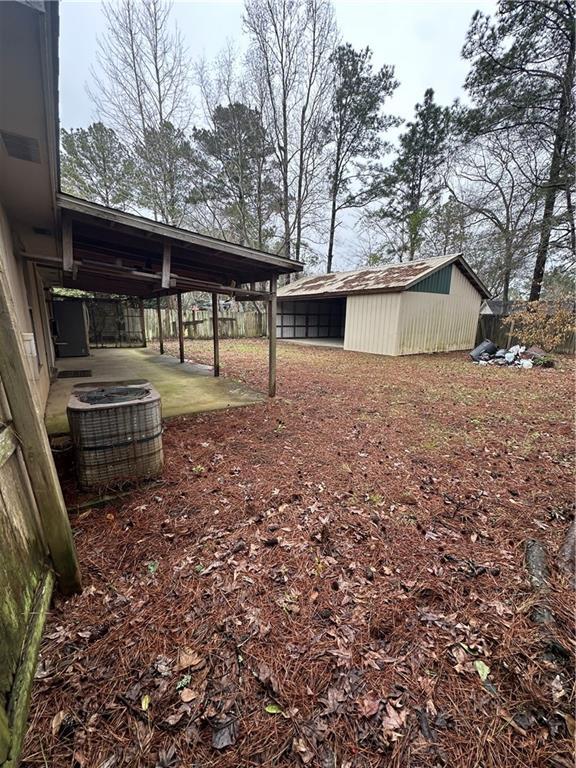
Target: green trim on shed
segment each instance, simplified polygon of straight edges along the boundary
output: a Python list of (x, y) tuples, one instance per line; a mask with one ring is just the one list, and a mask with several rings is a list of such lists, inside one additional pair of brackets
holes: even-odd
[(407, 291), (422, 292), (442, 294), (450, 294), (451, 278), (453, 265), (449, 264), (424, 278), (407, 289)]

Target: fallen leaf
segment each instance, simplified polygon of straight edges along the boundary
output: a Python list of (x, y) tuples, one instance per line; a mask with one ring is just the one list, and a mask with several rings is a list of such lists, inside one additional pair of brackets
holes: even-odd
[(180, 693), (180, 697), (182, 701), (186, 703), (192, 701), (198, 697), (198, 692), (185, 686)]
[(562, 698), (566, 695), (566, 691), (563, 686), (560, 676), (556, 675), (551, 685), (552, 691), (552, 697), (555, 704)]
[(369, 694), (357, 702), (358, 709), (361, 715), (365, 717), (371, 717), (377, 713), (379, 709), (381, 700)]
[(312, 760), (314, 756), (313, 752), (306, 746), (306, 744), (302, 738), (295, 739), (293, 740), (292, 747), (293, 751), (299, 756), (303, 764), (305, 765), (309, 764)]
[(478, 659), (474, 662), (475, 669), (483, 683), (487, 678), (490, 673), (490, 669), (482, 660)]
[(234, 721), (229, 721), (216, 728), (213, 732), (212, 737), (212, 746), (216, 749), (223, 749), (236, 743), (236, 729)]
[(149, 694), (144, 694), (141, 699), (141, 708), (143, 711), (147, 711), (149, 707), (151, 699)]
[(397, 710), (390, 701), (386, 703), (386, 712), (382, 720), (382, 727), (384, 738), (390, 742), (395, 742), (401, 737), (401, 733), (399, 733), (405, 723), (407, 716), (407, 712), (405, 709)]
[(269, 714), (281, 714), (282, 712), (282, 707), (276, 704), (270, 704), (265, 707), (265, 711)]
[(60, 710), (52, 719), (51, 726), (52, 733), (55, 737), (59, 733), (61, 726), (64, 721), (66, 717), (66, 713), (64, 710)]
[(175, 671), (181, 671), (191, 667), (197, 667), (203, 660), (202, 656), (195, 651), (189, 648), (183, 648), (179, 654), (178, 662), (175, 668)]

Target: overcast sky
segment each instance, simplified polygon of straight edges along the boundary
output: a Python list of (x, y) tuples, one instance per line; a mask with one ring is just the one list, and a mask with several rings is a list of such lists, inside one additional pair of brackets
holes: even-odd
[[(424, 92), (429, 86), (434, 89), (437, 103), (449, 106), (457, 97), (466, 98), (462, 88), (468, 69), (460, 54), (472, 16), (477, 9), (492, 14), (496, 9), (496, 0), (333, 0), (341, 38), (356, 48), (371, 47), (375, 67), (392, 63), (400, 84), (385, 110), (406, 120), (412, 119), (415, 104), (422, 101)], [(61, 125), (67, 129), (86, 126), (98, 118), (85, 89), (90, 80), (90, 67), (95, 64), (97, 38), (106, 32), (100, 0), (60, 0), (60, 109)], [(173, 7), (173, 16), (183, 35), (191, 60), (212, 59), (224, 48), (228, 40), (234, 41), (239, 50), (245, 50), (246, 42), (242, 29), (243, 0), (175, 0)], [(338, 270), (356, 268), (363, 255), (365, 245), (355, 225), (356, 217), (346, 213), (336, 234), (335, 266)], [(321, 242), (316, 249), (321, 253), (326, 249)]]
[[(374, 51), (374, 65), (393, 64), (400, 83), (389, 109), (405, 119), (411, 119), (415, 102), (421, 101), (426, 87), (435, 89), (437, 103), (448, 104), (461, 95), (468, 64), (460, 59), (460, 51), (473, 13), (477, 8), (493, 14), (496, 4), (495, 0), (335, 0), (336, 17), (343, 40), (358, 48), (368, 46)], [(95, 63), (96, 37), (104, 34), (104, 19), (100, 1), (63, 0), (60, 5), (61, 26), (60, 35), (60, 92), (62, 124), (65, 128), (87, 126), (96, 116), (86, 92), (86, 85), (90, 80), (90, 66)], [(174, 3), (173, 15), (184, 37), (191, 59), (212, 58), (222, 49), (228, 39), (236, 41), (243, 48), (242, 17), (242, 0), (178, 0)]]

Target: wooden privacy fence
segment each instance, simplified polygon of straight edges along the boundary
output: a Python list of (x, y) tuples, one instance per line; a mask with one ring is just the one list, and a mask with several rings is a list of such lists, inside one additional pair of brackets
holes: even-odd
[[(218, 315), (220, 338), (254, 338), (267, 336), (267, 317), (265, 312), (259, 313), (255, 311), (240, 312), (228, 310), (221, 310)], [(184, 334), (188, 339), (212, 339), (212, 311), (183, 311)], [(165, 339), (178, 338), (178, 318), (176, 309), (161, 309), (163, 335)], [(147, 339), (158, 339), (158, 323), (157, 310), (153, 308), (145, 308), (144, 313)]]
[[(500, 348), (506, 348), (512, 345), (524, 343), (524, 340), (512, 330), (510, 335), (510, 326), (504, 323), (504, 317), (496, 315), (481, 315), (479, 319), (478, 328), (476, 338), (476, 345), (485, 339), (489, 339)], [(575, 334), (571, 333), (564, 339), (563, 343), (552, 351), (558, 353), (574, 353), (575, 349)]]

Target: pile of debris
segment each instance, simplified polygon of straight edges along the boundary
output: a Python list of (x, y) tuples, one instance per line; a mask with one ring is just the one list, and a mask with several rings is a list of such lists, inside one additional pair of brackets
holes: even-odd
[(554, 367), (554, 360), (541, 348), (537, 346), (526, 347), (521, 345), (515, 345), (509, 348), (499, 348), (490, 340), (486, 339), (470, 352), (473, 363), (484, 366), (489, 365), (514, 366), (528, 369), (535, 366), (544, 367)]

